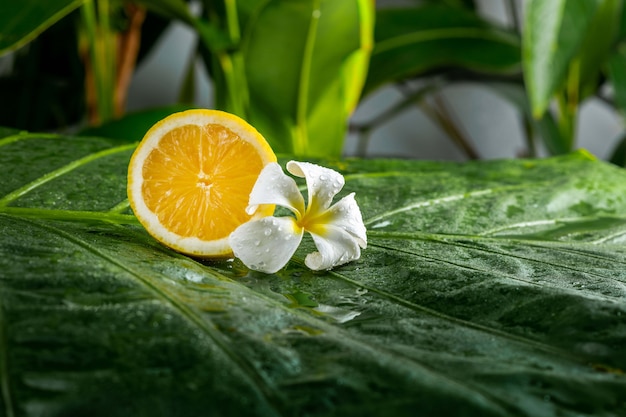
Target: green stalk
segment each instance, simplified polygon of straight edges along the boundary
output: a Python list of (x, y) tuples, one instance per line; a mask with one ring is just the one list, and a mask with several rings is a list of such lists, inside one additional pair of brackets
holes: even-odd
[(94, 5), (94, 0), (86, 0), (81, 10), (81, 14), (85, 31), (95, 90), (95, 99), (97, 119), (100, 123), (112, 119), (114, 114), (114, 98), (116, 69), (115, 54), (115, 44), (110, 22), (110, 5), (109, 0), (98, 0), (97, 14)]
[[(215, 50), (211, 49), (212, 41), (210, 32), (200, 19), (193, 19), (194, 25), (202, 41), (209, 49), (214, 56), (217, 68), (221, 74), (224, 85), (226, 98), (224, 106), (224, 110), (234, 113), (244, 118), (247, 118), (249, 105), (249, 95), (245, 73), (245, 67), (243, 57), (241, 51), (241, 32), (238, 17), (236, 0), (224, 0), (224, 8), (225, 14), (224, 19), (225, 29), (230, 41), (234, 48), (230, 50)], [(222, 90), (221, 86), (216, 86), (216, 91)]]
[(239, 24), (237, 12), (236, 0), (225, 0), (224, 4), (225, 4), (227, 31), (229, 35), (232, 42), (236, 44), (240, 41), (241, 37), (240, 29)]
[[(307, 125), (308, 115), (308, 105), (310, 84), (312, 59), (318, 29), (319, 17), (314, 15), (311, 20), (307, 33), (307, 37), (304, 49), (302, 64), (300, 71), (296, 117), (296, 123), (294, 135), (293, 151), (297, 155), (309, 155), (309, 142)], [(319, 0), (313, 4), (312, 12), (319, 11), (321, 5)]]
[(111, 13), (110, 0), (98, 0), (98, 9), (99, 27), (101, 39), (100, 61), (99, 63), (104, 69), (102, 76), (104, 78), (99, 81), (100, 94), (102, 95), (103, 108), (101, 109), (100, 118), (102, 122), (112, 119), (115, 113), (114, 106), (114, 99), (116, 72), (116, 53), (114, 33), (112, 31), (110, 19)]
[(570, 65), (567, 82), (564, 90), (557, 94), (557, 102), (559, 114), (558, 125), (561, 138), (567, 150), (571, 151), (574, 149), (580, 97), (580, 60), (575, 60)]

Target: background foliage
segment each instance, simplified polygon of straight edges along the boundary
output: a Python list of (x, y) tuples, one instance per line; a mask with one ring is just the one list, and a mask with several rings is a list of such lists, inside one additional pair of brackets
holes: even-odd
[[(576, 148), (576, 129), (581, 103), (593, 96), (622, 112), (626, 101), (626, 61), (623, 55), (626, 16), (622, 0), (556, 0), (519, 2), (504, 0), (515, 26), (506, 28), (483, 17), (473, 0), (424, 1), (406, 0), (394, 6), (381, 3), (375, 11), (373, 1), (353, 0), (340, 2), (300, 0), (290, 2), (249, 0), (216, 2), (192, 2), (200, 12), (194, 14), (183, 0), (132, 1), (112, 0), (58, 0), (47, 2), (5, 2), (1, 19), (0, 51), (13, 51), (12, 70), (0, 77), (4, 92), (20, 97), (18, 103), (4, 101), (0, 123), (33, 131), (81, 124), (87, 113), (93, 125), (121, 117), (124, 112), (124, 95), (137, 58), (139, 63), (170, 21), (183, 22), (199, 34), (197, 54), (203, 57), (215, 89), (215, 106), (241, 115), (252, 122), (269, 139), (276, 150), (306, 155), (341, 154), (349, 116), (357, 104), (384, 86), (395, 85), (405, 98), (380, 112), (375, 118), (351, 126), (361, 137), (361, 154), (367, 149), (368, 134), (415, 105), (440, 126), (469, 158), (480, 157), (473, 144), (480, 138), (468, 138), (439, 94), (448, 86), (471, 83), (492, 89), (518, 107), (527, 142), (523, 155), (536, 156), (545, 148), (549, 154), (564, 154)], [(138, 123), (137, 133), (155, 120), (149, 115), (134, 115), (124, 126)], [(183, 81), (180, 96), (182, 104), (192, 101), (192, 83)], [(622, 144), (613, 151), (612, 162), (624, 164), (626, 144)], [(187, 64), (191, 75), (193, 59)]]

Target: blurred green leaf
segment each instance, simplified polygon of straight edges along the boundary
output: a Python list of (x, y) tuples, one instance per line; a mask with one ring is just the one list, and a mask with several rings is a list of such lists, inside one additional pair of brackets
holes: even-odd
[(595, 93), (598, 87), (601, 71), (605, 66), (618, 38), (623, 4), (623, 0), (599, 0), (596, 12), (584, 36), (582, 43), (580, 47), (580, 51), (574, 59), (580, 61), (579, 77), (580, 79), (580, 94), (579, 99), (582, 101), (585, 97)]
[(145, 233), (125, 210), (127, 164), (134, 147), (98, 138), (71, 138), (54, 135), (22, 134), (0, 138), (0, 163), (6, 176), (0, 188), (0, 409), (5, 416), (248, 416), (252, 417), (317, 416), (462, 416), (466, 417), (621, 416), (626, 412), (626, 330), (626, 171), (581, 153), (545, 160), (509, 160), (465, 164), (390, 160), (321, 161), (345, 174), (346, 185), (342, 195), (355, 191), (368, 229), (368, 246), (360, 260), (329, 271), (311, 272), (302, 265), (313, 244), (306, 240), (286, 269), (274, 275), (254, 273), (233, 260), (198, 261), (168, 250)]
[(17, 49), (31, 41), (42, 32), (80, 6), (85, 0), (3, 0), (0, 4), (0, 54)]
[(148, 130), (157, 122), (174, 113), (184, 111), (195, 107), (187, 104), (177, 104), (171, 106), (138, 111), (133, 113), (129, 113), (121, 118), (101, 125), (96, 127), (89, 127), (78, 133), (82, 136), (94, 136), (112, 139), (117, 143), (131, 143), (140, 141)]
[(544, 113), (539, 119), (533, 117), (529, 101), (524, 88), (522, 85), (510, 83), (492, 82), (484, 84), (516, 107), (524, 121), (530, 127), (530, 131), (525, 133), (532, 135), (533, 137), (526, 138), (530, 149), (535, 149), (535, 136), (542, 141), (546, 149), (550, 155), (562, 155), (570, 152), (567, 142), (563, 137), (552, 114), (549, 112)]
[(490, 73), (507, 74), (520, 70), (521, 66), (521, 55), (519, 41), (516, 35), (493, 26), (467, 10), (443, 5), (427, 5), (413, 8), (394, 8), (378, 10), (376, 16), (375, 43), (365, 89), (366, 94), (386, 83), (420, 75), (428, 71), (450, 67), (458, 67), (471, 70)]
[(374, 4), (372, 0), (274, 0), (259, 3), (251, 13), (246, 27), (242, 29), (242, 51), (250, 100), (248, 119), (268, 140), (276, 152), (287, 152), (302, 155), (341, 155), (348, 118), (357, 103), (365, 77), (372, 40)]
[(46, 130), (73, 127), (83, 120), (85, 112), (85, 87), (84, 66), (78, 51), (77, 14), (73, 13), (61, 19), (54, 25), (42, 33), (27, 45), (13, 53), (11, 69), (0, 76), (0, 124), (26, 130)]
[(544, 114), (553, 95), (564, 86), (572, 60), (579, 52), (594, 18), (600, 0), (555, 0), (551, 1), (537, 0), (529, 0), (526, 7), (523, 37), (523, 61), (526, 86), (530, 99), (533, 116), (539, 118)]
[(194, 16), (190, 12), (188, 4), (183, 0), (134, 0), (148, 9), (164, 17), (172, 20), (176, 19), (193, 26), (195, 20)]
[(608, 61), (608, 66), (607, 64), (609, 78), (613, 87), (615, 102), (619, 110), (626, 115), (626, 44), (622, 44), (611, 57)]
[(626, 40), (626, 7), (623, 6), (620, 13), (619, 18), (619, 23), (620, 21), (618, 32), (618, 39), (621, 41)]

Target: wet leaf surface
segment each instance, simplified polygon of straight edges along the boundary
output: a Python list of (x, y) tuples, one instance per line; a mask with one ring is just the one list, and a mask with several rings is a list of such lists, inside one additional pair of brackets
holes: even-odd
[(462, 164), (382, 160), (323, 161), (346, 175), (345, 193), (355, 191), (368, 227), (369, 245), (360, 260), (328, 272), (314, 273), (303, 267), (303, 259), (314, 246), (307, 240), (287, 268), (272, 276), (249, 271), (238, 260), (198, 261), (165, 249), (134, 222), (125, 200), (125, 174), (132, 147), (115, 145), (103, 139), (29, 135), (0, 138), (0, 165), (6, 173), (0, 187), (0, 415), (172, 416), (177, 415), (320, 416), (325, 415), (626, 416), (626, 172), (580, 153), (541, 161), (514, 160)]

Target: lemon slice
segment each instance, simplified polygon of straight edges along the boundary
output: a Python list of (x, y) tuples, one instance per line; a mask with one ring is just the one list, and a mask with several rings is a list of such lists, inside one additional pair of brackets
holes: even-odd
[(276, 157), (266, 140), (249, 124), (237, 116), (217, 110), (196, 109), (173, 114), (158, 122), (149, 130), (139, 144), (131, 158), (128, 171), (128, 196), (131, 207), (139, 221), (152, 236), (165, 245), (186, 254), (203, 257), (226, 256), (232, 253), (228, 240), (229, 234), (242, 224), (252, 219), (271, 215), (274, 210), (274, 205), (262, 205), (252, 214), (245, 213), (250, 193), (263, 167), (270, 162), (276, 162)]

